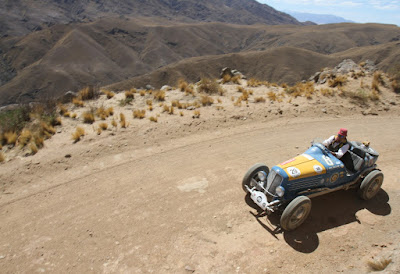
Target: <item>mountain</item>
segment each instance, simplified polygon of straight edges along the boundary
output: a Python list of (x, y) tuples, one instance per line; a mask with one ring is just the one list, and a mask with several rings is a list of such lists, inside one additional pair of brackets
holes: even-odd
[[(0, 86), (0, 105), (18, 102), (28, 102), (41, 98), (48, 98), (62, 95), (69, 90), (75, 91), (87, 85), (103, 86), (118, 82), (129, 81), (138, 85), (151, 84), (157, 87), (167, 83), (173, 86), (180, 77), (195, 81), (202, 75), (217, 77), (222, 66), (230, 66), (238, 69), (250, 76), (272, 81), (293, 83), (326, 66), (334, 65), (342, 60), (333, 59), (329, 56), (352, 49), (355, 57), (360, 55), (355, 49), (376, 45), (381, 47), (372, 54), (362, 55), (380, 65), (385, 47), (390, 44), (400, 40), (400, 28), (392, 25), (370, 24), (341, 24), (313, 26), (297, 26), (293, 25), (279, 26), (254, 25), (250, 26), (221, 23), (174, 23), (167, 21), (159, 23), (140, 20), (106, 18), (90, 23), (75, 25), (56, 25), (40, 31), (33, 32), (23, 37), (6, 37), (0, 40), (1, 61), (0, 75), (10, 75)], [(399, 58), (387, 59), (388, 67)], [(395, 46), (389, 53), (395, 57), (396, 48)]]
[(313, 22), (317, 24), (325, 24), (344, 23), (354, 23), (353, 21), (345, 19), (341, 17), (333, 15), (327, 14), (321, 14), (305, 13), (293, 11), (285, 10), (285, 13), (289, 14), (301, 22), (305, 22), (309, 21)]
[(278, 11), (269, 6), (253, 0), (152, 0), (145, 1), (141, 0), (19, 0), (10, 1), (6, 0), (0, 0), (0, 37), (6, 35), (14, 36), (28, 34), (29, 32), (41, 30), (56, 24), (63, 24), (93, 22), (100, 18), (110, 17), (117, 18), (159, 17), (174, 21), (189, 22), (222, 22), (240, 24), (266, 24), (270, 25), (283, 24), (292, 24), (301, 25), (298, 21), (289, 15)]

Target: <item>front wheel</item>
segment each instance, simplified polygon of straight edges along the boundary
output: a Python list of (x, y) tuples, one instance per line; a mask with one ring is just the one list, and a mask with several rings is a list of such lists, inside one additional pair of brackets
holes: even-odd
[(290, 202), (283, 212), (283, 213), (280, 219), (280, 223), (282, 228), (287, 231), (291, 231), (295, 229), (301, 225), (307, 218), (311, 210), (311, 201), (308, 197), (304, 196), (299, 196)]
[(368, 174), (363, 180), (360, 186), (358, 193), (361, 198), (365, 200), (368, 200), (372, 198), (378, 193), (381, 188), (383, 181), (384, 177), (382, 172), (378, 170), (374, 170)]
[(258, 177), (258, 172), (263, 171), (268, 175), (269, 171), (269, 169), (266, 165), (262, 164), (256, 164), (250, 168), (245, 175), (242, 181), (242, 187), (245, 192), (247, 192), (247, 190), (245, 186), (248, 186), (250, 189), (256, 186), (258, 181), (260, 180)]

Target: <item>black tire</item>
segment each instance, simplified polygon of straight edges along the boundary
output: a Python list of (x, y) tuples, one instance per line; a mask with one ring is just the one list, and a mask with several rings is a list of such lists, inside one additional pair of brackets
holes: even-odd
[(358, 193), (361, 199), (368, 200), (372, 198), (380, 191), (383, 181), (384, 177), (382, 172), (378, 170), (374, 170), (368, 174), (363, 180), (360, 186)]
[(254, 187), (255, 186), (253, 182), (257, 177), (258, 179), (258, 174), (256, 174), (260, 171), (264, 171), (268, 176), (269, 170), (269, 169), (266, 165), (262, 164), (256, 164), (250, 168), (245, 175), (242, 181), (242, 187), (245, 192), (247, 192), (246, 185), (250, 188)]
[(290, 202), (288, 206), (284, 210), (280, 219), (280, 223), (282, 228), (287, 231), (291, 231), (295, 229), (301, 225), (307, 218), (310, 213), (311, 209), (311, 201), (308, 197), (304, 196), (299, 196)]

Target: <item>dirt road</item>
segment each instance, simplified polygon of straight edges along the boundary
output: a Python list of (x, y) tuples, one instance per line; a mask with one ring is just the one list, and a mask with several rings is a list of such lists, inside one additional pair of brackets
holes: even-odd
[[(117, 143), (87, 143), (73, 149), (60, 146), (43, 152), (40, 160), (21, 163), (16, 167), (7, 166), (12, 183), (0, 197), (0, 268), (2, 273), (62, 272), (73, 273), (97, 273), (101, 272), (152, 273), (271, 273), (275, 272), (320, 273), (364, 273), (369, 271), (368, 260), (393, 259), (386, 271), (400, 271), (399, 255), (400, 229), (400, 180), (398, 175), (400, 141), (399, 137), (400, 117), (367, 117), (359, 116), (350, 118), (333, 118), (329, 120), (318, 118), (278, 119), (264, 123), (251, 121), (234, 127), (216, 128), (179, 138), (170, 139), (166, 138), (140, 146), (127, 134)], [(381, 154), (378, 163), (385, 176), (383, 189), (374, 200), (367, 202), (358, 199), (355, 191), (343, 191), (313, 199), (313, 208), (310, 216), (302, 227), (291, 233), (276, 231), (276, 219), (255, 218), (256, 210), (246, 198), (241, 186), (241, 179), (250, 166), (260, 161), (272, 166), (305, 151), (314, 137), (327, 137), (341, 127), (348, 127), (351, 140), (371, 140), (371, 146)]]

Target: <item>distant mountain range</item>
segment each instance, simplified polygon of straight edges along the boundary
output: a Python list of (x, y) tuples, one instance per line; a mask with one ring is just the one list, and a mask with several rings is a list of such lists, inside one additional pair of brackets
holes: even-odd
[(286, 10), (284, 12), (289, 14), (301, 22), (305, 22), (309, 21), (313, 22), (317, 24), (323, 24), (342, 23), (354, 23), (354, 21), (348, 20), (344, 18), (338, 16), (327, 14), (321, 14), (305, 13)]
[(119, 18), (158, 17), (172, 21), (189, 23), (198, 22), (221, 22), (247, 25), (254, 24), (265, 24), (272, 25), (287, 24), (302, 25), (296, 19), (285, 13), (276, 10), (266, 4), (262, 4), (254, 0), (146, 0), (34, 0), (14, 0), (10, 1), (0, 0), (0, 37), (4, 35), (23, 35), (33, 31), (44, 29), (56, 24), (85, 23), (92, 22), (107, 17)]

